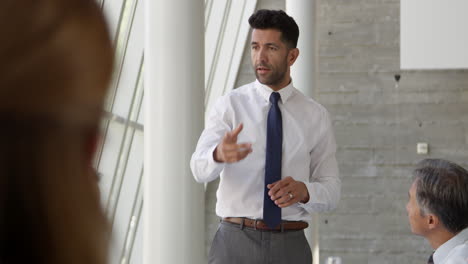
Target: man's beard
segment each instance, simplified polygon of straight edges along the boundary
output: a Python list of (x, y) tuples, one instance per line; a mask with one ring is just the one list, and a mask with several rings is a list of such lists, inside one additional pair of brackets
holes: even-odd
[[(261, 83), (265, 85), (275, 85), (279, 84), (284, 80), (286, 73), (286, 66), (282, 67), (277, 70), (270, 66), (272, 65), (259, 64), (254, 66), (254, 72), (258, 81)], [(267, 67), (270, 71), (270, 74), (262, 77), (258, 74), (257, 69), (257, 68), (261, 66)], [(286, 61), (285, 64), (283, 65), (286, 65)]]

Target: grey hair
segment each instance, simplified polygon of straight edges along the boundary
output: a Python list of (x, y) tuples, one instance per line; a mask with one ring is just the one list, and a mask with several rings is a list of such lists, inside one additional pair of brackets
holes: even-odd
[(418, 163), (417, 168), (413, 171), (413, 175), (416, 185), (416, 198), (421, 210), (422, 215), (430, 213), (434, 214), (439, 218), (446, 229), (453, 233), (457, 233), (468, 227), (468, 172), (462, 167), (452, 162), (441, 159), (425, 159)]

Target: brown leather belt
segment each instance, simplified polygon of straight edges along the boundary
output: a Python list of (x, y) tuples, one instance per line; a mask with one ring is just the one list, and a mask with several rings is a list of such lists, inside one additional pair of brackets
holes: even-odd
[(307, 222), (299, 221), (282, 221), (280, 225), (273, 229), (267, 226), (266, 223), (261, 220), (252, 219), (239, 217), (227, 217), (222, 219), (222, 221), (230, 223), (237, 224), (244, 227), (247, 227), (260, 230), (275, 231), (298, 230), (302, 230), (308, 227), (308, 223)]

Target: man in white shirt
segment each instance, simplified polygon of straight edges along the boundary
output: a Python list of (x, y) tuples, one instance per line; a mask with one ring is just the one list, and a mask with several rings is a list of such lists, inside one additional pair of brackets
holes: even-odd
[(419, 163), (417, 169), (413, 172), (414, 180), (409, 192), (409, 201), (406, 207), (408, 214), (410, 226), (413, 233), (425, 237), (435, 251), (429, 258), (427, 263), (444, 264), (464, 264), (468, 263), (468, 172), (460, 166), (454, 163), (440, 159), (426, 159)]
[(205, 127), (191, 160), (191, 169), (197, 182), (208, 182), (220, 177), (217, 193), (216, 213), (222, 220), (214, 239), (209, 256), (209, 263), (283, 263), (308, 264), (312, 262), (311, 252), (303, 231), (313, 212), (328, 211), (336, 207), (340, 197), (341, 184), (335, 157), (336, 145), (330, 119), (327, 110), (312, 99), (305, 96), (294, 87), (290, 75), (290, 68), (300, 53), (296, 47), (299, 34), (299, 29), (293, 18), (282, 11), (259, 10), (248, 19), (253, 29), (251, 39), (251, 59), (257, 80), (232, 91), (219, 99), (210, 111)]

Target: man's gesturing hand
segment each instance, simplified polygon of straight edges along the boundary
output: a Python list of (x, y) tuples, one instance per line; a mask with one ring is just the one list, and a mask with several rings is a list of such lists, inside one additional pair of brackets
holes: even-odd
[(306, 186), (303, 182), (299, 181), (295, 181), (292, 177), (288, 176), (288, 177), (274, 183), (266, 185), (269, 190), (268, 194), (273, 201), (281, 208), (287, 207), (298, 202), (305, 203), (309, 201), (309, 194)]
[(239, 161), (243, 159), (252, 152), (251, 144), (247, 143), (237, 144), (237, 135), (241, 132), (243, 128), (242, 122), (237, 128), (230, 132), (226, 132), (226, 133), (221, 142), (216, 148), (213, 153), (213, 157), (216, 162), (222, 162), (231, 163)]

